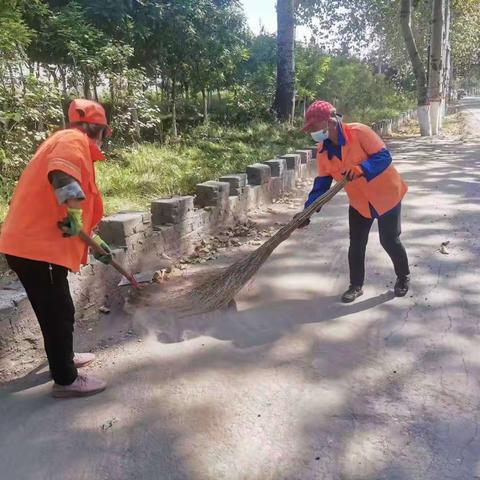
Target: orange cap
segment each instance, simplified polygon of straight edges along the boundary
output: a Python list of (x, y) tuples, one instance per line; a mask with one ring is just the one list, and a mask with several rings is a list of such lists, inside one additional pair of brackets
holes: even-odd
[(105, 111), (102, 105), (94, 101), (83, 99), (75, 99), (70, 104), (68, 112), (68, 118), (70, 123), (77, 123), (82, 122), (95, 124), (105, 126), (106, 128), (106, 135), (111, 137), (111, 130), (108, 126)]

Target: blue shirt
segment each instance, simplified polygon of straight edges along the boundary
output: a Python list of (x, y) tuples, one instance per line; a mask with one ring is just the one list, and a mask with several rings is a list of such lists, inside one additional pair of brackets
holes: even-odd
[(323, 147), (320, 153), (327, 151), (328, 157), (330, 161), (335, 156), (340, 160), (342, 160), (342, 156), (341, 147), (345, 145), (346, 143), (341, 123), (340, 121), (337, 125), (338, 145), (328, 138), (323, 142)]
[[(364, 177), (368, 182), (374, 179), (390, 166), (392, 159), (390, 152), (386, 148), (382, 148), (380, 151), (372, 155), (360, 164)], [(341, 122), (337, 123), (338, 144), (336, 144), (329, 139), (324, 140), (320, 153), (327, 152), (328, 159), (332, 160), (335, 155), (341, 161), (342, 155), (341, 147), (347, 143), (343, 131), (343, 127)], [(305, 204), (305, 208), (311, 205), (318, 198), (329, 190), (333, 181), (331, 176), (320, 176), (315, 178), (313, 187)], [(379, 218), (378, 214), (371, 204), (369, 204), (372, 218)]]

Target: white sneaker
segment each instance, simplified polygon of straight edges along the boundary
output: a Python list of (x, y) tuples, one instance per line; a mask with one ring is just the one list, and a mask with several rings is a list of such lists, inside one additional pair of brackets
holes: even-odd
[(74, 359), (73, 357), (74, 364), (76, 368), (81, 368), (86, 366), (90, 364), (94, 361), (96, 357), (93, 353), (74, 353)]
[(55, 398), (59, 398), (82, 397), (94, 395), (103, 391), (106, 387), (106, 382), (98, 378), (92, 376), (78, 375), (75, 381), (70, 385), (64, 386), (54, 383), (52, 391), (52, 396)]

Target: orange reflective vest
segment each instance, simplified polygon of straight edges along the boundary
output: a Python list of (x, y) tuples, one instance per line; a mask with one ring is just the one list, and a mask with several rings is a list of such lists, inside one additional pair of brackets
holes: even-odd
[(97, 146), (80, 130), (68, 129), (57, 132), (42, 144), (22, 174), (14, 193), (7, 216), (0, 232), (0, 252), (10, 255), (64, 266), (74, 272), (78, 272), (81, 264), (87, 262), (88, 247), (77, 237), (64, 238), (56, 223), (67, 215), (67, 206), (59, 205), (48, 177), (50, 172), (59, 170), (73, 177), (79, 182), (86, 197), (81, 204), (83, 215), (83, 230), (90, 235), (103, 216), (103, 202), (96, 186), (94, 166), (93, 162), (104, 158)]
[[(369, 203), (380, 216), (395, 207), (402, 199), (408, 190), (407, 186), (394, 166), (391, 165), (369, 182), (363, 176), (347, 184), (345, 188), (348, 196), (350, 205), (366, 218), (372, 218)], [(337, 181), (342, 180), (342, 172), (356, 166), (386, 147), (381, 138), (368, 126), (356, 123), (342, 125), (345, 138), (345, 145), (341, 146), (342, 160), (339, 160), (336, 156), (329, 160), (327, 151), (322, 152), (318, 149), (317, 157), (318, 173), (319, 177), (330, 176)]]

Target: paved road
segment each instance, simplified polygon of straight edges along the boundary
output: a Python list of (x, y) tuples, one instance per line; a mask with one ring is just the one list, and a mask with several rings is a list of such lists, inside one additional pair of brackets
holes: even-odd
[[(347, 209), (344, 195), (323, 210), (308, 230), (298, 232), (279, 248), (239, 300), (240, 312), (178, 328), (191, 329), (190, 341), (159, 343), (154, 319), (137, 314), (136, 325), (146, 325), (144, 340), (130, 340), (102, 352), (96, 367), (110, 382), (110, 387), (102, 396), (58, 402), (50, 398), (46, 372), (39, 372), (0, 388), (0, 479), (5, 480), (111, 480), (153, 479), (304, 480), (314, 479), (357, 480), (454, 480), (480, 478), (480, 440), (478, 423), (480, 396), (479, 236), (480, 232), (480, 145), (469, 139), (421, 139), (392, 141), (395, 161), (411, 188), (404, 204), (404, 239), (412, 263), (412, 296), (395, 300), (390, 289), (395, 276), (374, 232), (368, 250), (368, 284), (364, 298), (349, 307), (338, 303), (338, 296), (347, 285)], [(473, 133), (480, 122), (480, 101), (465, 99)], [(448, 255), (440, 253), (440, 244), (449, 240)]]

